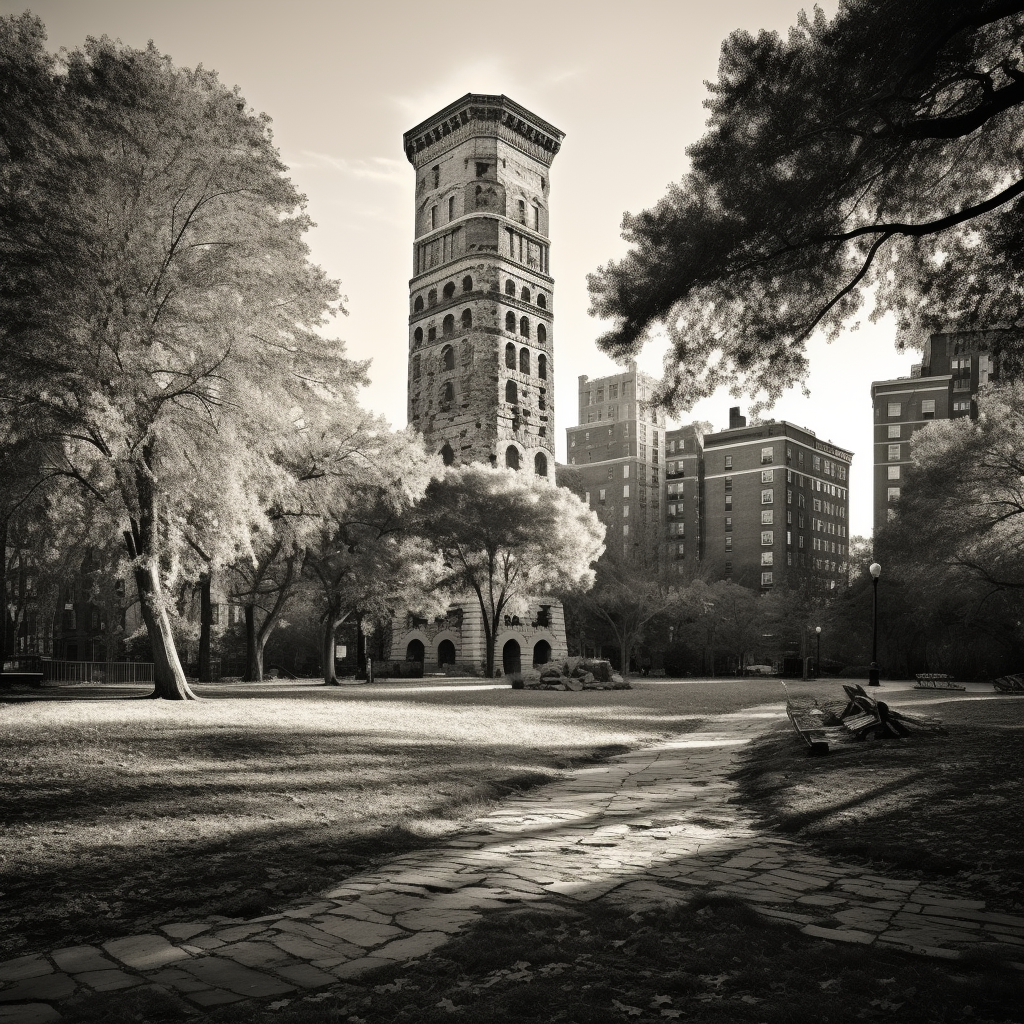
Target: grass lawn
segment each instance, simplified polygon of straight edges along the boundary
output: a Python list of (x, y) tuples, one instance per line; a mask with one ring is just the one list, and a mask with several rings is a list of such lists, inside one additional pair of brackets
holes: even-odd
[[(882, 695), (894, 707), (941, 717), (949, 735), (915, 735), (905, 740), (866, 741), (837, 747), (825, 758), (808, 758), (787, 722), (774, 728), (745, 751), (745, 767), (738, 775), (743, 800), (759, 812), (765, 824), (847, 860), (867, 860), (879, 871), (891, 869), (906, 877), (923, 877), (1009, 910), (1024, 911), (1024, 809), (1019, 784), (1024, 772), (1024, 698), (986, 694), (928, 694), (911, 690)], [(819, 692), (835, 697), (835, 685), (825, 684)]]
[[(1020, 977), (978, 959), (951, 964), (880, 949), (835, 944), (806, 937), (792, 929), (764, 921), (740, 903), (698, 898), (687, 907), (641, 913), (600, 901), (569, 907), (555, 899), (538, 908), (495, 913), (430, 957), (384, 970), (328, 991), (213, 1011), (210, 1024), (452, 1024), (515, 1024), (522, 1021), (573, 1024), (680, 1021), (703, 1024), (861, 1024), (865, 1021), (895, 1021), (910, 1024), (990, 1024), (1020, 1021)], [(176, 1024), (195, 1014), (171, 994), (132, 991), (85, 999), (73, 1007), (78, 1024)]]
[[(254, 916), (282, 908), (394, 853), (431, 844), (504, 794), (549, 780), (573, 765), (699, 726), (705, 716), (782, 698), (777, 682), (753, 680), (678, 684), (639, 680), (632, 691), (559, 692), (406, 684), (340, 688), (278, 683), (200, 687), (209, 700), (196, 703), (84, 698), (95, 691), (73, 687), (41, 694), (74, 698), (25, 702), (0, 692), (0, 845), (0, 958), (123, 935), (161, 923), (207, 915)], [(111, 687), (98, 692), (140, 693)]]

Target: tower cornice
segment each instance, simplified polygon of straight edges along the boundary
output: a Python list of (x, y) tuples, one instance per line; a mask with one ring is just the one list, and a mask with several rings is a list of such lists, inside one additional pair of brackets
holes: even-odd
[(525, 108), (504, 95), (475, 94), (469, 93), (405, 133), (403, 139), (406, 155), (412, 165), (418, 167), (428, 162), (448, 143), (479, 135), (492, 137), (496, 135), (532, 156), (541, 158), (549, 165), (558, 151), (565, 134)]

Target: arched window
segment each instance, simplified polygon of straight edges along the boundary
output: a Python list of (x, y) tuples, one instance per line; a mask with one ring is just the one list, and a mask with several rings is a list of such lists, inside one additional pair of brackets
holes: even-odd
[(413, 355), (412, 364), (412, 374), (414, 380), (418, 380), (421, 376), (420, 361), (420, 354)]
[(537, 339), (539, 344), (546, 344), (547, 338), (547, 332), (544, 324), (538, 324), (537, 333)]
[(535, 471), (536, 475), (546, 477), (548, 473), (548, 464), (546, 455), (543, 453), (537, 453), (535, 457)]
[(531, 301), (531, 292), (528, 287), (524, 286), (521, 291), (521, 295), (520, 296), (522, 301), (529, 302)]
[(445, 639), (438, 645), (438, 666), (442, 667), (446, 665), (454, 665), (456, 661), (456, 651), (454, 643), (449, 639)]
[(514, 297), (516, 293), (515, 281), (508, 279), (505, 284), (505, 293)]
[(512, 342), (506, 344), (505, 355), (505, 362), (506, 368), (515, 369), (516, 367), (516, 347)]
[(454, 387), (452, 382), (449, 381), (444, 384), (442, 392), (440, 407), (442, 411), (450, 411), (454, 402)]
[(455, 321), (453, 315), (451, 314), (445, 316), (442, 323), (442, 334), (446, 337), (451, 336), (454, 332)]
[(533, 661), (534, 665), (543, 665), (549, 663), (551, 660), (552, 649), (550, 644), (545, 640), (540, 640), (535, 644), (533, 652)]
[(519, 364), (520, 372), (526, 375), (530, 375), (530, 351), (525, 347), (521, 349), (519, 356)]
[(462, 311), (461, 319), (462, 327), (466, 329), (471, 328), (472, 324), (472, 311), (468, 308)]
[(423, 642), (417, 639), (413, 639), (407, 646), (406, 661), (411, 662), (424, 662), (425, 650)]
[(519, 470), (520, 466), (520, 458), (518, 449), (513, 444), (506, 448), (505, 459), (506, 467), (515, 470)]
[(516, 405), (518, 401), (518, 395), (517, 386), (515, 381), (510, 380), (506, 382), (505, 393), (505, 400), (510, 404)]
[(455, 286), (453, 282), (449, 282), (444, 286), (443, 293), (443, 298), (447, 301), (454, 297), (455, 290)]
[(520, 199), (518, 202), (518, 218), (520, 223), (525, 224), (526, 222), (526, 206), (524, 200)]
[(442, 369), (446, 371), (455, 369), (455, 352), (453, 346), (447, 345), (442, 349), (441, 356)]
[(537, 367), (537, 374), (540, 379), (547, 380), (547, 360), (545, 354), (541, 354), (538, 356)]
[(473, 289), (473, 282), (471, 276), (465, 276), (462, 282), (462, 288), (463, 292), (471, 292)]
[(537, 300), (537, 304), (540, 308), (545, 309), (547, 308), (546, 303), (546, 297), (544, 293), (538, 293)]
[(431, 289), (428, 293), (427, 301), (429, 306), (434, 306), (437, 302), (437, 293), (436, 289)]
[(439, 453), (445, 466), (450, 466), (454, 464), (455, 458), (455, 454), (449, 443), (447, 441)]
[(512, 333), (515, 333), (516, 325), (516, 321), (515, 314), (510, 311), (506, 314), (505, 325), (506, 330)]
[(417, 296), (414, 302), (414, 312), (420, 312), (424, 309), (424, 304), (422, 296)]
[(530, 320), (525, 316), (520, 319), (519, 332), (521, 336), (528, 338), (530, 337)]
[(417, 327), (414, 332), (413, 338), (416, 345), (418, 346), (422, 344), (423, 340), (423, 331), (421, 327)]
[(436, 327), (429, 327), (427, 335), (427, 339), (428, 343), (432, 343), (436, 341)]

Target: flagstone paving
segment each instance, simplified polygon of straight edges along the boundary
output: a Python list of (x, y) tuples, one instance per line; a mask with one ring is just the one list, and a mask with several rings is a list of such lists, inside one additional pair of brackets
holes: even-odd
[(885, 946), (948, 959), (982, 943), (997, 960), (1024, 961), (1024, 917), (988, 910), (984, 901), (959, 899), (919, 880), (877, 876), (808, 851), (801, 844), (762, 832), (749, 811), (729, 802), (736, 788), (728, 778), (740, 747), (785, 714), (777, 706), (715, 717), (705, 730), (619, 756), (503, 804), (444, 846), (401, 856), (375, 870), (350, 877), (314, 902), (245, 922), (223, 918), (167, 923), (156, 932), (29, 955), (0, 963), (0, 1024), (43, 1024), (61, 1019), (58, 1005), (79, 991), (109, 992), (146, 985), (171, 989), (200, 1008), (327, 987), (385, 965), (428, 955), (489, 910), (559, 897), (583, 902), (601, 897), (637, 908), (689, 900), (696, 892), (739, 897), (768, 917), (798, 926), (805, 934), (835, 941)]

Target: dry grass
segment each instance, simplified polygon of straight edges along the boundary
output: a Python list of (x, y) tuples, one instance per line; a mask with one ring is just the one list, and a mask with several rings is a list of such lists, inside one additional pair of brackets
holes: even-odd
[(556, 693), (465, 686), (440, 688), (407, 684), (343, 689), (283, 684), (208, 687), (209, 701), (182, 704), (145, 700), (88, 700), (89, 689), (69, 688), (56, 694), (73, 699), (0, 704), (0, 891), (6, 913), (0, 925), (0, 956), (97, 940), (171, 920), (207, 915), (251, 916), (277, 909), (398, 851), (428, 845), (505, 793), (553, 779), (566, 767), (698, 726), (702, 717), (777, 696), (777, 689), (756, 680), (709, 685), (641, 683), (632, 691)]
[[(938, 715), (948, 730), (948, 736), (915, 735), (903, 740), (869, 741), (838, 747), (825, 758), (809, 758), (787, 723), (774, 729), (751, 747), (739, 778), (744, 799), (759, 812), (767, 825), (811, 842), (839, 858), (867, 860), (879, 870), (893, 869), (901, 874), (941, 880), (943, 884), (1009, 909), (1024, 910), (1024, 868), (1019, 855), (1024, 846), (1024, 809), (1020, 797), (1020, 780), (1024, 772), (1024, 699), (986, 694), (930, 695), (905, 690), (886, 697), (893, 708)], [(826, 693), (835, 697), (834, 685)]]

